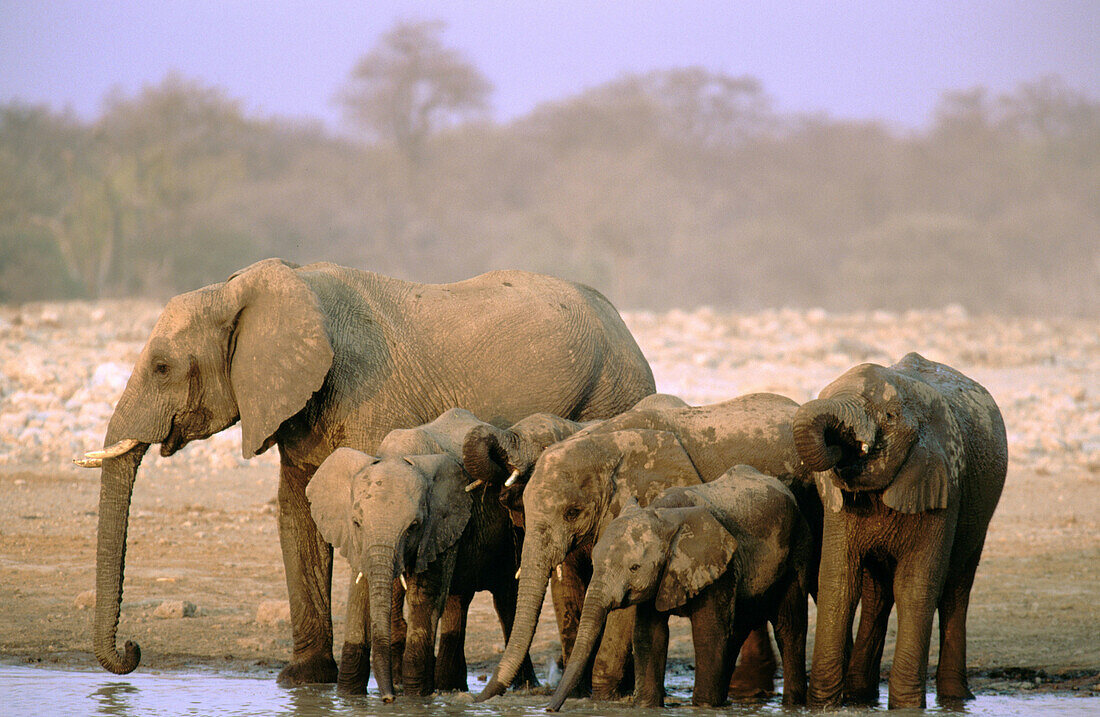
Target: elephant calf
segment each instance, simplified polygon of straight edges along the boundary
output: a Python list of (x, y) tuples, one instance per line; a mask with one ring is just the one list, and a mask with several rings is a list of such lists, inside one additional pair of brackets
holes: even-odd
[[(969, 698), (965, 661), (967, 603), (989, 523), (1001, 493), (1007, 470), (1007, 440), (1001, 413), (990, 394), (976, 382), (953, 369), (911, 352), (891, 368), (867, 363), (852, 368), (822, 390), (818, 399), (805, 403), (794, 415), (793, 432), (799, 456), (814, 470), (825, 509), (810, 701), (815, 706), (834, 706), (845, 700), (877, 700), (879, 665), (888, 616), (896, 600), (898, 621), (895, 655), (889, 681), (889, 707), (923, 707), (933, 612), (939, 610), (940, 650), (936, 680), (938, 698)], [(851, 637), (853, 614), (862, 592), (863, 603), (859, 632), (845, 675), (845, 657)]]
[[(470, 479), (462, 464), (462, 439), (468, 432), (488, 426), (465, 409), (451, 409), (432, 422), (416, 428), (391, 431), (382, 441), (377, 458), (350, 448), (339, 448), (322, 463), (306, 490), (314, 519), (323, 536), (346, 556), (360, 579), (366, 577), (370, 607), (349, 599), (346, 640), (339, 668), (338, 687), (342, 693), (365, 693), (371, 652), (380, 694), (386, 702), (393, 699), (391, 613), (400, 613), (400, 605), (393, 605), (393, 581), (398, 577), (406, 587), (405, 599), (408, 604), (408, 634), (403, 656), (402, 675), (406, 694), (427, 695), (437, 688), (466, 690), (466, 666), (463, 652), (465, 615), (475, 591), (490, 590), (507, 640), (514, 617), (519, 544), (508, 514), (495, 496), (477, 496), (467, 489)], [(532, 665), (526, 658), (518, 681), (537, 686)], [(442, 618), (438, 661), (433, 653), (440, 619)]]
[(564, 675), (548, 708), (558, 710), (577, 680), (611, 609), (637, 605), (633, 636), (636, 672), (635, 705), (661, 707), (668, 640), (668, 618), (671, 613), (691, 620), (696, 666), (692, 704), (715, 707), (725, 702), (735, 658), (749, 631), (771, 621), (784, 661), (784, 705), (803, 704), (806, 690), (805, 651), (807, 608), (806, 569), (813, 539), (792, 493), (776, 479), (740, 464), (709, 484), (671, 488), (644, 508), (631, 501), (610, 524), (592, 549), (593, 575), (586, 595), (577, 640)]

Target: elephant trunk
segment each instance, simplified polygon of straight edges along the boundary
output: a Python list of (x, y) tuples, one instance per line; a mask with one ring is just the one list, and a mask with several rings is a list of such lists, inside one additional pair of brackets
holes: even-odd
[(575, 641), (566, 669), (547, 707), (547, 711), (558, 711), (569, 694), (573, 691), (580, 680), (591, 655), (601, 636), (611, 604), (598, 584), (591, 584), (586, 595)]
[(857, 399), (827, 398), (812, 400), (802, 405), (795, 414), (792, 424), (795, 447), (802, 461), (813, 471), (826, 471), (837, 465), (850, 453), (862, 455), (867, 453), (874, 441), (877, 427)]
[(504, 693), (512, 683), (528, 652), (536, 629), (552, 568), (560, 559), (555, 562), (555, 557), (547, 547), (538, 545), (535, 536), (528, 536), (522, 551), (521, 569), (517, 593), (516, 609), (511, 633), (503, 655), (492, 678), (474, 701), (479, 702)]
[(367, 549), (366, 572), (368, 584), (369, 608), (371, 635), (371, 660), (379, 692), (384, 702), (392, 702), (394, 698), (394, 690), (392, 673), (391, 634), (391, 615), (393, 595), (393, 578), (395, 566), (395, 549), (389, 546), (375, 546)]
[[(96, 565), (96, 601), (93, 640), (95, 656), (104, 668), (116, 674), (125, 674), (135, 670), (140, 660), (140, 647), (128, 640), (121, 654), (115, 646), (121, 606), (129, 511), (136, 472), (149, 444), (140, 442), (130, 451), (119, 456), (103, 459), (99, 502)], [(122, 438), (109, 430), (105, 445), (112, 445)]]

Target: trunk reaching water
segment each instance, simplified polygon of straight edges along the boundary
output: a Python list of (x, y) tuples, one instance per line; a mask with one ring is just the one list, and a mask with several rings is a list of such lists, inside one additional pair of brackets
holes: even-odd
[(371, 660), (379, 692), (384, 702), (392, 702), (394, 698), (394, 689), (392, 676), (391, 631), (390, 617), (392, 608), (395, 550), (388, 546), (375, 546), (368, 549), (366, 562), (369, 597), (369, 608), (371, 632)]
[(580, 681), (590, 657), (600, 638), (609, 609), (606, 599), (599, 587), (594, 587), (586, 595), (575, 642), (564, 674), (555, 691), (547, 708), (550, 711), (558, 711), (567, 697)]
[(479, 702), (504, 693), (512, 683), (530, 647), (536, 629), (552, 567), (552, 560), (547, 554), (547, 549), (534, 546), (534, 540), (529, 539), (524, 543), (521, 571), (517, 594), (516, 610), (511, 634), (495, 674), (475, 700)]
[[(104, 668), (116, 674), (125, 674), (135, 670), (140, 660), (140, 647), (127, 640), (122, 654), (115, 648), (121, 606), (129, 512), (135, 475), (149, 444), (139, 444), (133, 450), (119, 457), (103, 459), (98, 517), (96, 568), (96, 600), (93, 636), (95, 656)], [(118, 437), (107, 436), (107, 445), (115, 443)]]

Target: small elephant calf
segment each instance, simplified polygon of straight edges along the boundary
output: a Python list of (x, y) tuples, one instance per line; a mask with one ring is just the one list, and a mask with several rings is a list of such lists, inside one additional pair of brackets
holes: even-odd
[[(454, 408), (426, 425), (389, 432), (380, 445), (378, 458), (349, 448), (338, 448), (322, 463), (306, 490), (312, 514), (322, 535), (343, 553), (366, 586), (370, 601), (352, 584), (347, 612), (347, 635), (339, 668), (338, 689), (341, 693), (365, 693), (372, 655), (380, 694), (386, 702), (393, 699), (395, 681), (402, 680), (406, 694), (425, 695), (437, 689), (466, 690), (466, 666), (463, 649), (467, 609), (475, 591), (490, 590), (507, 640), (515, 611), (516, 571), (519, 564), (518, 538), (506, 510), (494, 496), (477, 495), (467, 490), (471, 478), (461, 463), (463, 439), (471, 430), (488, 426), (468, 411)], [(402, 657), (399, 636), (391, 634), (391, 618), (401, 615), (402, 605), (395, 595), (407, 602), (408, 632)], [(516, 681), (538, 685), (529, 657)], [(392, 584), (398, 577), (407, 588), (404, 594)], [(437, 626), (440, 632), (438, 660), (434, 654)]]
[(806, 571), (812, 548), (812, 536), (792, 493), (777, 479), (740, 464), (711, 483), (671, 488), (643, 509), (631, 502), (608, 526), (593, 549), (593, 575), (585, 599), (577, 639), (566, 670), (548, 707), (556, 712), (578, 680), (610, 610), (637, 604), (633, 641), (636, 664), (635, 705), (661, 707), (668, 642), (668, 615), (686, 616), (691, 620), (696, 664), (693, 700), (694, 705), (715, 706), (725, 703), (736, 656), (749, 631), (771, 621), (783, 659), (784, 705), (803, 704), (806, 691), (805, 650), (807, 610)]

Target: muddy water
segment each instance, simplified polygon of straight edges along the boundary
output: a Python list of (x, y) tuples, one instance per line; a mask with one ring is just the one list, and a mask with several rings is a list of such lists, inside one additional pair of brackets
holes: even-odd
[[(338, 697), (331, 685), (283, 689), (276, 686), (273, 675), (251, 676), (204, 673), (133, 674), (121, 677), (101, 672), (83, 672), (0, 665), (0, 715), (60, 715), (117, 717), (207, 715), (231, 717), (382, 715), (396, 717), (544, 715), (545, 696), (508, 694), (484, 704), (473, 704), (470, 694), (451, 694), (420, 699), (400, 697), (389, 706), (372, 696), (349, 698)], [(716, 714), (755, 715), (805, 715), (807, 710), (784, 710), (775, 699), (759, 705), (737, 705), (717, 711), (690, 707), (690, 678), (669, 679), (669, 706), (661, 710), (636, 710), (626, 703), (595, 703), (585, 700), (568, 700), (561, 714), (614, 717), (637, 715), (678, 715), (682, 717)], [(981, 695), (956, 714), (1001, 716), (1046, 715), (1100, 715), (1100, 697), (1080, 697), (1069, 695), (993, 696)], [(885, 710), (850, 709), (830, 714), (854, 716), (880, 714)], [(935, 707), (919, 714), (940, 714), (951, 711)]]

